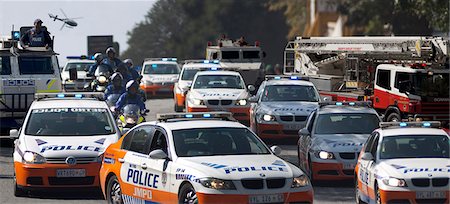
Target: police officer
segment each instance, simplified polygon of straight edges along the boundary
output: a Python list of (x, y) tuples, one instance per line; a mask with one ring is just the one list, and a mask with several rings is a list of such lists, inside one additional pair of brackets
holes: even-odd
[(107, 47), (105, 54), (106, 52), (106, 57), (107, 58), (103, 59), (102, 63), (111, 67), (111, 69), (115, 69), (117, 67), (121, 64), (122, 64), (122, 61), (116, 57), (116, 51), (113, 47), (109, 47), (108, 49)]
[(138, 80), (140, 76), (140, 74), (134, 69), (133, 65), (133, 61), (130, 59), (125, 59), (123, 62), (126, 66), (128, 68), (128, 72), (130, 73), (132, 79), (136, 81), (138, 81)]
[(128, 104), (135, 104), (139, 106), (141, 110), (142, 113), (144, 113), (146, 109), (145, 104), (142, 99), (142, 96), (138, 93), (138, 89), (139, 87), (136, 81), (132, 80), (126, 84), (126, 92), (121, 95), (116, 104), (116, 110), (121, 111), (124, 106)]
[(42, 29), (42, 20), (38, 19), (37, 18), (34, 22), (34, 28), (33, 28), (28, 31), (22, 36), (20, 40), (22, 44), (28, 45), (31, 47), (43, 47), (47, 48), (52, 47), (52, 40), (48, 31)]
[(108, 96), (114, 94), (118, 94), (123, 95), (121, 94), (125, 93), (125, 87), (123, 86), (122, 85), (123, 78), (121, 74), (117, 72), (113, 74), (110, 79), (111, 79), (111, 84), (107, 86), (106, 90), (105, 91), (105, 98), (108, 98)]
[(125, 64), (121, 63), (123, 64), (119, 64), (117, 68), (116, 66), (115, 72), (117, 72), (121, 74), (123, 78), (123, 82), (122, 83), (124, 87), (125, 87), (128, 82), (132, 80), (134, 80), (131, 75), (128, 69)]
[(95, 53), (94, 56), (95, 64), (91, 65), (88, 72), (88, 76), (93, 76), (98, 66), (102, 63), (103, 57), (101, 53)]

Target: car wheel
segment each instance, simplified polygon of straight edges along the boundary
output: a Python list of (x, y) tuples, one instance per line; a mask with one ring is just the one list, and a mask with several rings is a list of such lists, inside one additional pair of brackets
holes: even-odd
[(123, 204), (123, 203), (120, 184), (116, 176), (114, 175), (115, 176), (111, 176), (107, 184), (107, 192), (106, 194), (107, 198), (107, 202), (113, 204)]
[(393, 112), (389, 114), (387, 118), (387, 122), (400, 122), (401, 120), (401, 118), (399, 114), (395, 112)]
[(174, 106), (174, 111), (177, 112), (182, 112), (183, 110), (183, 108), (177, 105), (177, 104), (176, 100)]
[(24, 197), (28, 195), (27, 193), (28, 192), (18, 186), (15, 177), (14, 179), (14, 196), (17, 197)]
[(360, 196), (359, 185), (358, 179), (359, 178), (355, 177), (355, 200), (357, 204), (364, 204), (366, 203), (362, 201)]
[(194, 204), (198, 203), (198, 201), (196, 193), (194, 189), (191, 184), (184, 184), (180, 190), (179, 195), (179, 202), (177, 203), (184, 204)]
[(375, 198), (376, 204), (382, 204), (381, 200), (380, 191), (376, 183), (375, 184), (375, 189), (374, 187), (375, 193)]

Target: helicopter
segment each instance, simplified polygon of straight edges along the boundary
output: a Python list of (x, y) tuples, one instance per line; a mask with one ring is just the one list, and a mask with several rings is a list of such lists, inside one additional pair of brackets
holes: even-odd
[(62, 22), (63, 22), (63, 24), (60, 29), (61, 31), (64, 27), (71, 28), (75, 27), (79, 24), (75, 21), (73, 20), (78, 19), (82, 18), (83, 17), (72, 18), (68, 18), (64, 11), (61, 8), (60, 10), (65, 18), (58, 18), (58, 15), (54, 15), (49, 13), (49, 17), (54, 19), (52, 20), (54, 21), (58, 20)]

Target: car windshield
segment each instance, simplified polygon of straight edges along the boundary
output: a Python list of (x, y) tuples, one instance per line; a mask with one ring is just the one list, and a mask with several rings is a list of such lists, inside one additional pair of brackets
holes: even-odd
[(181, 79), (182, 80), (187, 80), (191, 81), (193, 80), (195, 75), (199, 70), (197, 69), (185, 69), (182, 74)]
[(300, 101), (317, 102), (319, 101), (319, 97), (316, 91), (313, 86), (291, 85), (271, 85), (266, 87), (264, 90), (263, 95), (261, 100), (264, 101)]
[(315, 126), (315, 134), (369, 134), (375, 129), (379, 127), (379, 118), (376, 114), (364, 113), (333, 113), (331, 114), (322, 114), (318, 116)]
[(234, 75), (200, 75), (195, 80), (193, 88), (196, 89), (203, 89), (218, 88), (239, 89), (244, 89), (245, 85), (240, 76)]
[(435, 73), (431, 74), (425, 73), (409, 73), (399, 72), (396, 77), (397, 78), (395, 86), (398, 88), (402, 85), (399, 84), (406, 82), (405, 86), (405, 90), (412, 94), (417, 95), (424, 97), (443, 98), (448, 98), (450, 90), (449, 89), (449, 73)]
[(409, 158), (450, 158), (449, 150), (449, 144), (450, 144), (448, 136), (444, 135), (401, 135), (399, 136), (394, 136), (384, 137), (381, 143), (380, 149), (379, 153), (380, 159), (386, 159)]
[(65, 71), (69, 71), (70, 69), (74, 69), (74, 68), (78, 71), (85, 71), (89, 69), (91, 65), (95, 64), (93, 63), (68, 63), (65, 69)]
[(176, 130), (172, 131), (173, 135), (175, 148), (176, 152), (179, 157), (213, 156), (222, 155), (242, 155), (265, 154), (270, 154), (270, 152), (267, 148), (251, 131), (246, 128), (195, 128), (191, 129)]
[(222, 59), (227, 60), (239, 59), (239, 51), (223, 51), (221, 52), (222, 56)]
[(54, 69), (53, 69), (51, 57), (40, 57), (42, 56), (37, 57), (35, 56), (31, 57), (25, 56), (27, 57), (19, 57), (19, 64), (20, 74), (52, 74), (54, 73)]
[(123, 114), (128, 117), (137, 117), (139, 116), (140, 108), (138, 105), (134, 104), (130, 104), (126, 105), (123, 109)]
[(107, 109), (101, 108), (47, 108), (43, 109), (33, 109), (27, 122), (27, 125), (25, 133), (28, 135), (59, 136), (81, 136), (102, 135), (106, 135), (115, 133), (113, 122), (114, 122), (108, 113)]
[(178, 64), (148, 64), (144, 66), (143, 74), (179, 74), (179, 69), (177, 65)]

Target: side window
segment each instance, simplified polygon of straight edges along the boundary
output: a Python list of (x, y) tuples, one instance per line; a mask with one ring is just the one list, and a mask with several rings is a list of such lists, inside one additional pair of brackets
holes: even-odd
[(365, 150), (364, 148), (364, 152), (371, 152), (371, 147), (373, 143), (373, 141), (375, 137), (375, 135), (378, 133), (372, 133), (371, 135), (366, 142), (364, 146)]
[(10, 57), (8, 56), (0, 56), (0, 75), (9, 75), (11, 74)]
[[(144, 154), (148, 154), (148, 145), (153, 133), (154, 128), (150, 126), (144, 126), (134, 130), (131, 141), (130, 141), (127, 150), (132, 151)], [(123, 138), (125, 139), (123, 140), (127, 139), (129, 138)]]
[(158, 129), (156, 131), (155, 129), (154, 135), (152, 141), (150, 145), (150, 148), (149, 153), (154, 150), (161, 149), (167, 154), (168, 154), (168, 146), (166, 136), (164, 132), (162, 130)]
[(263, 82), (260, 86), (255, 96), (256, 96), (258, 100), (261, 98), (263, 91), (265, 88), (265, 82)]
[(375, 133), (374, 139), (372, 144), (370, 152), (371, 152), (374, 158), (376, 158), (377, 149), (378, 147), (379, 137), (379, 133)]
[(396, 75), (395, 86), (394, 84), (395, 88), (399, 88), (401, 86), (399, 85), (401, 82), (410, 81), (411, 83), (412, 79), (412, 75), (404, 72), (397, 72)]
[(314, 111), (310, 114), (309, 119), (307, 124), (307, 128), (310, 133), (312, 133), (314, 123), (316, 115), (316, 111)]
[(380, 70), (382, 69), (378, 70), (377, 81), (377, 83), (376, 84), (381, 87), (389, 90), (391, 89), (390, 84), (390, 74), (391, 76), (390, 70)]
[(134, 134), (135, 130), (133, 130), (129, 132), (124, 136), (123, 136), (124, 138), (122, 142), (121, 149), (128, 150), (129, 150), (133, 134)]

